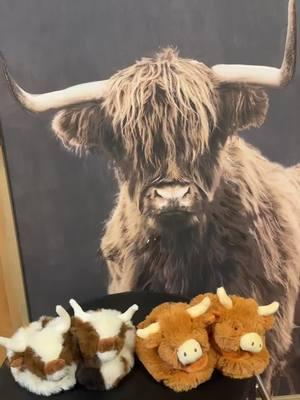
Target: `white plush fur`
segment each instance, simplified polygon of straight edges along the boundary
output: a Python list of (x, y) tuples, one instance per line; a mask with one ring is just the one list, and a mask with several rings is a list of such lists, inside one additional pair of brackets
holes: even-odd
[[(130, 321), (125, 324), (132, 328), (126, 332), (125, 338), (124, 345), (120, 352), (112, 351), (101, 353), (98, 352), (97, 354), (102, 363), (100, 368), (100, 372), (102, 375), (106, 389), (108, 390), (116, 386), (120, 379), (122, 379), (133, 368), (134, 362), (135, 333), (135, 329)], [(125, 370), (125, 366), (122, 357), (127, 361), (127, 370)]]
[(4, 342), (0, 344), (6, 347), (7, 353), (11, 353), (10, 354), (14, 351), (16, 351), (20, 352), (24, 351), (31, 336), (36, 332), (42, 329), (42, 325), (41, 320), (30, 323), (27, 327), (20, 327), (11, 338), (7, 339), (8, 338), (2, 338)]
[(59, 356), (63, 348), (63, 334), (54, 329), (50, 329), (52, 328), (47, 326), (40, 331), (36, 332), (32, 335), (28, 341), (28, 345), (33, 349), (36, 354), (38, 354), (42, 361), (46, 363), (54, 360), (59, 358)]
[(110, 350), (112, 351), (101, 352), (97, 352), (97, 355), (101, 362), (103, 363), (108, 362), (114, 359), (117, 355), (117, 351), (115, 350)]
[(134, 351), (136, 338), (136, 331), (132, 323), (131, 322), (127, 322), (126, 325), (131, 329), (126, 332), (125, 337), (125, 346), (132, 351)]
[[(43, 329), (42, 324), (42, 318), (39, 320), (31, 323), (26, 327), (20, 327), (10, 339), (8, 339), (7, 350), (24, 351), (26, 347), (31, 347), (37, 355), (39, 355), (42, 361), (46, 363), (47, 362), (52, 361), (58, 358), (63, 348), (63, 335), (65, 330), (64, 327), (65, 321), (60, 317), (52, 319)], [(11, 343), (12, 348), (8, 348)]]
[[(133, 352), (124, 346), (120, 353), (116, 357), (110, 361), (103, 363), (100, 369), (100, 374), (101, 372), (105, 384), (105, 388), (108, 390), (114, 387), (118, 382), (122, 378), (131, 370), (134, 364), (134, 359)], [(124, 362), (122, 361), (122, 357), (126, 359), (128, 366), (128, 370), (125, 370), (124, 366)]]
[[(64, 333), (69, 329), (70, 321), (67, 314), (64, 309), (58, 306), (58, 312), (60, 316), (49, 321), (44, 328), (42, 325), (43, 317), (38, 321), (31, 323), (26, 328), (21, 327), (8, 341), (8, 344), (12, 344), (11, 348), (7, 346), (7, 356), (10, 361), (16, 351), (23, 352), (26, 348), (30, 347), (41, 359), (45, 363), (58, 359), (63, 348), (64, 337)], [(58, 393), (63, 390), (67, 390), (74, 386), (76, 382), (75, 375), (77, 364), (72, 362), (72, 364), (46, 377), (46, 379), (42, 379), (27, 369), (11, 367), (11, 372), (15, 380), (23, 387), (34, 393), (47, 396)], [(22, 347), (22, 350), (14, 350)]]
[(31, 392), (41, 395), (47, 396), (58, 393), (64, 390), (67, 390), (73, 387), (76, 383), (75, 375), (76, 369), (76, 365), (77, 364), (73, 363), (69, 366), (65, 367), (63, 371), (64, 375), (60, 380), (54, 381), (44, 380), (33, 374), (28, 370), (21, 371), (17, 368), (11, 368), (11, 371), (14, 378), (21, 386), (25, 388)]
[(119, 334), (122, 324), (122, 320), (118, 317), (122, 314), (120, 312), (115, 310), (104, 309), (97, 311), (89, 311), (88, 313), (90, 317), (89, 322), (94, 328), (97, 332), (100, 338), (107, 338), (115, 336)]

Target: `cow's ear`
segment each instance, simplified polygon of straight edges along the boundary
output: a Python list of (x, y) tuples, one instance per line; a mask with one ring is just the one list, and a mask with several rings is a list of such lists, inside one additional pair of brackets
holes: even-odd
[(151, 334), (147, 339), (141, 339), (144, 340), (144, 344), (146, 348), (150, 349), (157, 348), (161, 342), (161, 334), (159, 333), (153, 333), (155, 334)]
[(266, 331), (272, 329), (272, 328), (274, 324), (274, 318), (271, 314), (271, 316), (265, 316), (261, 317), (263, 318), (263, 324)]
[(56, 135), (67, 149), (73, 151), (79, 155), (93, 151), (98, 151), (100, 147), (101, 137), (103, 126), (104, 113), (101, 107), (101, 103), (94, 103), (86, 105), (76, 105), (60, 111), (56, 113), (52, 121), (52, 129)]
[(205, 326), (208, 326), (213, 324), (219, 321), (220, 317), (221, 317), (221, 313), (215, 310), (213, 311), (203, 315), (202, 318), (203, 321)]
[(219, 89), (220, 93), (220, 110), (221, 116), (219, 125), (221, 129), (225, 129), (230, 132), (235, 132), (245, 130), (254, 127), (259, 127), (264, 123), (268, 109), (269, 101), (267, 94), (263, 89), (247, 85), (227, 83), (229, 84), (222, 84)]
[(20, 357), (14, 358), (10, 361), (9, 362), (9, 366), (12, 368), (18, 368), (18, 369), (23, 367), (24, 363), (24, 358), (22, 356), (18, 356)]
[(204, 325), (207, 326), (211, 325), (216, 322), (216, 316), (213, 314), (206, 314), (208, 315), (204, 315), (203, 318)]

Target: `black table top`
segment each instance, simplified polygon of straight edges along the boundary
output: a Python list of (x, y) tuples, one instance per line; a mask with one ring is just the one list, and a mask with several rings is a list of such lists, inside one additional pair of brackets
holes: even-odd
[[(188, 392), (182, 393), (176, 393), (163, 385), (156, 382), (148, 373), (140, 362), (136, 360), (135, 367), (127, 377), (122, 380), (119, 386), (113, 390), (99, 393), (100, 392), (89, 391), (79, 386), (79, 385), (69, 391), (52, 396), (60, 400), (91, 400), (100, 398), (104, 400), (128, 399), (133, 400), (151, 400), (155, 399), (160, 400), (191, 400), (195, 399), (216, 400), (242, 400), (246, 399), (250, 389), (254, 384), (254, 379), (238, 380), (234, 380), (224, 377), (216, 371), (211, 380)], [(186, 301), (183, 297), (175, 295), (148, 293), (138, 293), (132, 292), (105, 296), (95, 301), (82, 305), (85, 310), (99, 308), (111, 308), (124, 311), (130, 306), (135, 303), (139, 305), (140, 309), (136, 313), (133, 320), (135, 324), (143, 320), (148, 313), (157, 305), (163, 302), (170, 301)], [(13, 379), (7, 366), (3, 366), (0, 370), (0, 397), (4, 400), (33, 400), (40, 396), (35, 395), (20, 387)]]

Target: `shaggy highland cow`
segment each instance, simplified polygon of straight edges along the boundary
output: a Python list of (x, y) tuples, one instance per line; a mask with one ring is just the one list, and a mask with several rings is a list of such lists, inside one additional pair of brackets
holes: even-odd
[(291, 343), (295, 305), (298, 293), (300, 264), (300, 167), (285, 168), (268, 160), (238, 136), (239, 131), (263, 125), (268, 109), (268, 97), (264, 89), (282, 87), (292, 79), (295, 70), (296, 52), (296, 0), (289, 0), (287, 39), (282, 67), (278, 69), (262, 66), (230, 65), (216, 65), (211, 68), (198, 61), (180, 58), (174, 50), (166, 49), (152, 58), (144, 58), (105, 81), (91, 82), (50, 93), (35, 95), (25, 92), (10, 76), (3, 61), (4, 71), (12, 92), (25, 109), (35, 112), (42, 112), (51, 109), (60, 110), (53, 119), (53, 130), (67, 148), (79, 153), (105, 150), (114, 164), (119, 187), (117, 203), (107, 224), (101, 244), (102, 253), (108, 267), (110, 280), (109, 291), (143, 290), (164, 291), (192, 296), (200, 292), (215, 291), (218, 286), (225, 286), (230, 293), (256, 298), (258, 304), (266, 304), (276, 297), (282, 306), (270, 339), (272, 362), (269, 374), (282, 363)]

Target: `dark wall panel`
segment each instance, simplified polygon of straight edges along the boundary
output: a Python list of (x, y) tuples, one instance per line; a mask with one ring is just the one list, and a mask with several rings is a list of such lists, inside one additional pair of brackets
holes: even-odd
[[(81, 82), (102, 79), (142, 56), (149, 55), (159, 48), (169, 45), (177, 46), (182, 56), (200, 59), (209, 65), (221, 62), (265, 64), (276, 66), (280, 64), (284, 44), (287, 9), (287, 1), (277, 0), (53, 0), (0, 0), (0, 47), (7, 57), (12, 73), (25, 88), (33, 92), (53, 90)], [(50, 131), (51, 113), (41, 116), (34, 116), (21, 110), (10, 95), (2, 77), (0, 83), (0, 111), (4, 131), (6, 150), (20, 239), (31, 313), (34, 318), (45, 312), (52, 313), (55, 303), (65, 303), (72, 295), (82, 301), (101, 295), (105, 292), (105, 271), (97, 255), (99, 236), (104, 222), (112, 208), (116, 187), (105, 160), (99, 157), (79, 158), (63, 150)], [(271, 104), (269, 115), (263, 128), (243, 135), (257, 146), (271, 159), (289, 165), (300, 161), (299, 107), (300, 101), (300, 76), (298, 67), (295, 82), (285, 90), (270, 92)]]

